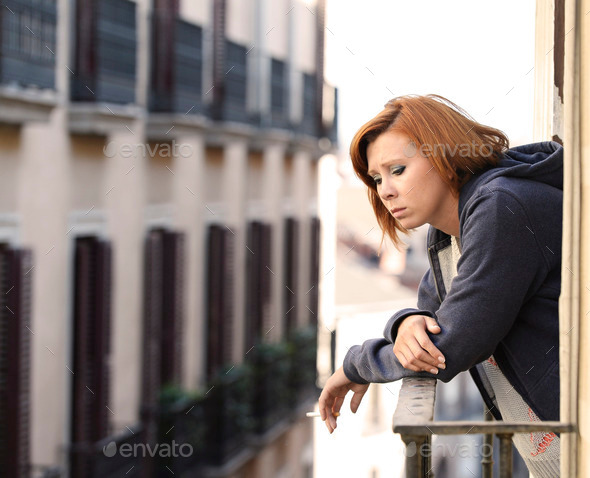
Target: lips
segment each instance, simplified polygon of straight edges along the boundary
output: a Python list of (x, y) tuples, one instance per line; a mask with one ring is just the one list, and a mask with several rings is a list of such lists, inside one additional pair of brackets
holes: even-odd
[(391, 214), (395, 217), (396, 217), (405, 211), (406, 208), (395, 208), (391, 210), (390, 209)]

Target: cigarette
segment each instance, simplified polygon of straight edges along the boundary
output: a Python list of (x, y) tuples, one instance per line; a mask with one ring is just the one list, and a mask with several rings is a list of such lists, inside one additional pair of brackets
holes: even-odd
[[(321, 416), (320, 412), (307, 412), (306, 415), (306, 417), (316, 418), (317, 417), (321, 417)], [(332, 416), (336, 417), (340, 416), (340, 412), (333, 412)]]

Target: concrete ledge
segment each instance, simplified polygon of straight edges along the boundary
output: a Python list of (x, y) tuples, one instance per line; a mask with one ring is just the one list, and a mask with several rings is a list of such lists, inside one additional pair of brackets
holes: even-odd
[(69, 104), (68, 113), (68, 123), (69, 131), (73, 133), (86, 134), (102, 135), (106, 136), (112, 132), (127, 128), (132, 131), (133, 127), (133, 122), (139, 118), (142, 110), (138, 105), (124, 105), (105, 103), (76, 103), (74, 102)]
[(20, 125), (26, 122), (47, 122), (52, 111), (58, 102), (58, 95), (56, 91), (52, 90), (42, 90), (35, 88), (24, 88), (14, 85), (0, 85), (0, 122), (10, 124)]

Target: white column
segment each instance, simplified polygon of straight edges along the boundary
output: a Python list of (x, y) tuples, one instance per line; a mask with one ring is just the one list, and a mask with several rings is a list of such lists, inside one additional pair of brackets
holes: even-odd
[[(111, 418), (116, 430), (130, 423), (135, 423), (138, 418), (142, 370), (143, 297), (144, 249), (145, 228), (144, 211), (146, 192), (146, 170), (148, 158), (142, 156), (140, 144), (146, 143), (141, 122), (137, 121), (129, 125), (130, 130), (124, 129), (111, 133), (106, 142), (112, 146), (112, 157), (105, 157), (105, 180), (103, 187), (105, 211), (107, 216), (107, 237), (112, 243), (113, 254), (112, 261), (111, 344), (111, 408), (114, 414)], [(127, 146), (131, 147), (131, 155)]]
[(300, 151), (294, 155), (294, 184), (295, 216), (299, 223), (298, 242), (299, 247), (298, 254), (298, 268), (297, 275), (298, 279), (297, 314), (297, 322), (298, 326), (308, 323), (308, 319), (311, 314), (309, 307), (309, 291), (312, 286), (317, 287), (319, 285), (310, 283), (311, 231), (310, 225), (309, 206), (311, 198), (317, 194), (312, 189), (310, 184), (311, 164), (311, 157), (309, 153)]
[(223, 180), (219, 187), (223, 188), (223, 200), (227, 213), (225, 224), (234, 236), (233, 294), (234, 310), (234, 337), (232, 358), (235, 363), (242, 363), (244, 356), (245, 294), (246, 237), (245, 222), (248, 150), (246, 140), (234, 139), (225, 144), (224, 151)]
[(30, 271), (32, 282), (31, 349), (30, 401), (31, 425), (31, 463), (57, 464), (56, 451), (67, 442), (67, 425), (69, 417), (69, 372), (66, 367), (71, 345), (68, 341), (70, 311), (67, 296), (70, 282), (67, 227), (67, 216), (70, 200), (70, 155), (65, 127), (65, 116), (62, 110), (52, 116), (50, 124), (31, 123), (22, 126), (19, 139), (15, 140), (16, 148), (20, 148), (19, 173), (12, 176), (14, 180), (18, 179), (17, 211), (21, 246), (32, 249), (34, 269)]
[(206, 341), (205, 336), (206, 323), (204, 309), (205, 272), (206, 258), (205, 251), (204, 200), (205, 160), (205, 149), (204, 138), (199, 134), (180, 136), (176, 142), (176, 151), (173, 168), (174, 182), (175, 227), (185, 233), (184, 294), (185, 319), (183, 326), (183, 385), (190, 389), (196, 389), (204, 378)]
[(284, 189), (284, 161), (285, 149), (283, 145), (274, 144), (265, 147), (263, 158), (263, 177), (264, 203), (266, 212), (266, 221), (271, 225), (272, 235), (271, 265), (268, 266), (272, 270), (271, 285), (271, 307), (270, 322), (264, 325), (264, 333), (271, 331), (263, 338), (273, 341), (278, 341), (282, 335), (284, 322), (283, 311), (283, 299), (286, 286), (284, 282), (284, 233), (282, 209), (282, 201)]

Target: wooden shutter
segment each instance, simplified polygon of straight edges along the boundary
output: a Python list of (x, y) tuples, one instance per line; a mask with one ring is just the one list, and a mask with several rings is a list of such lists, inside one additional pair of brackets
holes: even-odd
[(159, 392), (162, 386), (168, 383), (180, 383), (182, 371), (182, 329), (184, 318), (184, 234), (155, 228), (146, 236), (144, 259), (145, 264), (144, 283), (143, 366), (142, 391), (142, 408), (147, 420), (156, 410)]
[(75, 75), (72, 80), (72, 94), (75, 100), (94, 101), (94, 96), (93, 92), (96, 92), (96, 77), (98, 68), (97, 47), (97, 18), (98, 0), (77, 0), (75, 5), (76, 11), (76, 20), (75, 25), (76, 41), (74, 45), (75, 65)]
[(182, 375), (182, 333), (184, 318), (184, 308), (183, 304), (184, 296), (184, 249), (185, 239), (182, 233), (165, 231), (163, 235), (163, 260), (162, 305), (161, 358), (161, 384), (171, 383), (180, 384)]
[(23, 478), (30, 476), (30, 406), (31, 300), (32, 254), (27, 250), (15, 250), (2, 246), (0, 250), (0, 442), (0, 476)]
[(260, 263), (260, 288), (261, 320), (261, 334), (266, 334), (272, 325), (273, 319), (271, 316), (271, 295), (272, 271), (273, 267), (272, 262), (272, 229), (270, 224), (261, 224), (260, 244), (259, 247), (261, 260)]
[(254, 220), (248, 226), (247, 248), (246, 293), (246, 320), (245, 345), (247, 351), (259, 341), (270, 325), (271, 283), (272, 266), (271, 261), (271, 226)]
[(71, 432), (73, 451), (70, 470), (72, 476), (90, 476), (92, 464), (91, 457), (93, 444), (109, 435), (109, 413), (108, 409), (110, 376), (109, 369), (111, 297), (111, 245), (94, 237), (81, 237), (76, 240), (75, 251), (73, 338), (73, 373)]
[(285, 285), (284, 294), (284, 311), (285, 323), (284, 329), (287, 336), (296, 326), (297, 312), (295, 308), (296, 304), (297, 291), (298, 247), (298, 221), (293, 218), (287, 218), (285, 222), (285, 266), (284, 270), (285, 272), (284, 281)]
[(213, 96), (212, 113), (213, 119), (220, 120), (222, 117), (224, 100), (225, 96), (226, 52), (226, 0), (213, 0), (213, 84), (215, 87), (212, 92)]
[(178, 0), (154, 0), (154, 5), (152, 27), (152, 58), (151, 67), (152, 89), (152, 108), (157, 111), (172, 111), (172, 99), (174, 92), (174, 63), (175, 23), (179, 10)]
[(260, 297), (257, 291), (259, 287), (258, 282), (258, 263), (259, 261), (258, 238), (260, 230), (258, 222), (252, 222), (248, 224), (246, 262), (246, 303), (245, 326), (245, 350), (248, 351), (256, 344), (259, 338), (261, 325), (260, 324), (261, 315), (260, 312)]
[(161, 383), (160, 382), (161, 355), (160, 338), (162, 311), (162, 281), (163, 277), (162, 270), (163, 243), (161, 235), (158, 231), (150, 231), (147, 235), (144, 246), (144, 295), (143, 318), (143, 346), (142, 361), (143, 369), (141, 402), (142, 400), (142, 413), (144, 420), (149, 420), (155, 412)]
[(314, 324), (318, 320), (319, 298), (319, 284), (320, 262), (320, 254), (321, 242), (320, 243), (321, 226), (320, 219), (314, 216), (311, 220), (311, 249), (310, 260), (311, 264), (310, 271), (310, 283), (313, 287), (309, 293), (309, 307), (311, 311), (310, 316), (310, 324)]
[(231, 362), (231, 358), (233, 342), (233, 274), (234, 246), (233, 235), (225, 226), (213, 225), (209, 227), (208, 238), (207, 291), (207, 362), (206, 366), (207, 378), (211, 378), (220, 371), (221, 367)]

